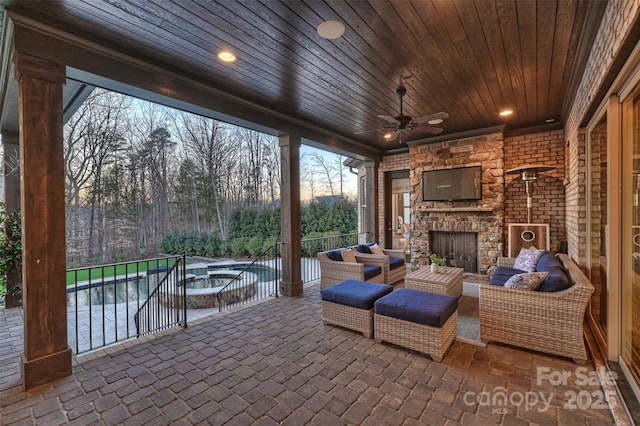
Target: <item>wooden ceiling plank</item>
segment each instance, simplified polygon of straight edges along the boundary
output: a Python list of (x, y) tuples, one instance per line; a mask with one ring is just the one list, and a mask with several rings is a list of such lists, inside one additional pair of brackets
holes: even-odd
[(494, 68), (493, 74), (496, 76), (501, 88), (501, 97), (495, 99), (498, 110), (502, 110), (506, 108), (516, 109), (516, 102), (514, 95), (510, 73), (507, 63), (506, 50), (504, 45), (503, 34), (499, 24), (497, 11), (493, 2), (479, 0), (474, 3), (477, 11), (487, 45), (490, 46), (490, 54), (491, 62)]
[[(359, 17), (347, 3), (333, 3), (329, 5), (324, 2), (314, 2), (314, 9), (316, 13), (326, 17), (314, 22), (308, 21), (311, 26), (317, 26), (317, 22), (330, 18), (339, 19), (344, 19), (349, 22), (343, 37), (331, 42), (322, 43), (326, 53), (330, 55), (336, 63), (341, 65), (338, 69), (347, 79), (351, 73), (355, 85), (352, 90), (357, 91), (358, 101), (369, 107), (363, 109), (362, 113), (370, 117), (375, 117), (389, 108), (389, 100), (396, 88), (395, 81), (390, 81), (386, 73), (382, 71), (381, 67), (389, 68), (390, 63), (385, 59), (385, 55), (380, 55), (381, 61), (371, 61), (373, 50), (367, 41), (372, 39), (367, 36), (381, 38), (372, 32), (366, 22), (362, 21)], [(296, 10), (302, 6), (303, 2), (286, 2), (287, 6)], [(376, 124), (380, 126), (380, 121), (376, 119)], [(380, 107), (379, 112), (375, 113), (377, 107)], [(334, 18), (337, 14), (341, 18)]]
[[(556, 77), (552, 74), (551, 69), (553, 49), (553, 42), (556, 30), (556, 19), (555, 19), (557, 4), (556, 2), (536, 2), (537, 12), (538, 17), (537, 22), (537, 40), (536, 53), (537, 57), (536, 64), (538, 86), (537, 89), (537, 114), (539, 118), (547, 119), (560, 117), (554, 116), (554, 112), (548, 109), (548, 103), (550, 96), (558, 96), (550, 91), (551, 84), (551, 80)], [(552, 20), (553, 25), (550, 24)]]
[[(538, 93), (537, 53), (536, 55), (538, 34), (536, 2), (530, 1), (521, 1), (516, 3), (520, 46), (521, 58), (524, 82), (524, 86), (525, 110), (521, 112), (526, 116), (526, 121), (532, 125), (539, 124), (543, 122), (537, 111)], [(549, 20), (545, 14), (540, 19), (547, 23), (548, 27), (553, 27), (555, 21)]]
[[(311, 70), (315, 73), (310, 80), (310, 84), (320, 81), (324, 82), (325, 90), (316, 94), (309, 93), (311, 89), (305, 89), (310, 99), (317, 100), (327, 98), (327, 100), (341, 107), (343, 111), (337, 108), (333, 111), (340, 114), (325, 120), (325, 122), (332, 122), (334, 124), (342, 122), (342, 117), (353, 112), (354, 105), (362, 105), (357, 99), (350, 98), (350, 94), (353, 93), (353, 86), (349, 87), (344, 85), (344, 78), (337, 78), (331, 79), (326, 69), (319, 68), (325, 63), (321, 62), (313, 63), (304, 58), (315, 57), (312, 51), (298, 58), (297, 53), (290, 55), (300, 62), (291, 78), (300, 80), (300, 75), (306, 75)], [(318, 113), (319, 110), (310, 104), (306, 111), (309, 115), (311, 112)], [(249, 13), (243, 13), (244, 17), (248, 19), (257, 19), (257, 16)], [(348, 133), (354, 130), (349, 124), (344, 131)], [(291, 42), (299, 46), (298, 40), (292, 40)], [(254, 25), (260, 25), (256, 20), (250, 23)], [(267, 13), (265, 10), (263, 15)]]
[[(246, 83), (250, 82), (250, 79), (255, 79), (255, 75), (248, 70), (244, 73), (238, 73), (238, 67), (235, 67), (236, 73), (234, 74), (236, 78), (240, 75), (244, 75), (248, 78), (244, 81)], [(208, 50), (204, 50), (200, 55), (192, 55), (191, 57), (197, 58), (200, 57), (210, 57), (211, 55)], [(260, 85), (263, 89), (268, 86), (265, 83), (265, 79), (259, 79), (261, 80), (256, 80), (255, 84), (256, 86)], [(211, 66), (211, 62), (205, 62), (203, 69), (208, 66)], [(243, 96), (247, 98), (247, 99), (251, 99), (251, 96), (244, 94)], [(174, 53), (177, 55), (181, 54), (179, 49)], [(134, 28), (128, 28), (129, 31), (134, 32)], [(223, 72), (228, 72), (228, 70), (223, 67)], [(280, 111), (282, 112), (291, 114), (291, 112), (287, 111)], [(329, 110), (332, 114), (334, 110), (330, 109)], [(192, 45), (186, 45), (193, 49)], [(166, 46), (164, 47), (170, 50), (170, 47)], [(186, 66), (182, 69), (188, 69)], [(274, 110), (277, 110), (274, 105)], [(315, 108), (318, 108), (317, 104)], [(191, 63), (194, 64), (193, 60)], [(317, 123), (320, 125), (322, 123)], [(256, 101), (260, 101), (259, 99)], [(212, 62), (215, 63), (215, 61)], [(308, 107), (311, 108), (311, 106)]]
[[(454, 61), (454, 71), (459, 82), (460, 90), (468, 95), (479, 117), (477, 121), (478, 125), (486, 120), (491, 115), (490, 110), (495, 111), (494, 107), (487, 108), (487, 101), (492, 105), (492, 99), (488, 88), (485, 82), (483, 74), (478, 72), (478, 63), (474, 55), (474, 50), (477, 45), (483, 46), (483, 39), (470, 41), (467, 37), (465, 30), (465, 26), (461, 20), (455, 2), (434, 2), (434, 6), (439, 22), (447, 22), (447, 27), (434, 32), (441, 35), (441, 41), (436, 40), (444, 51), (448, 52), (448, 60)], [(473, 3), (469, 2), (458, 6), (460, 8), (474, 8)]]
[(351, 114), (355, 112), (363, 116), (368, 114), (368, 110), (360, 105), (366, 105), (367, 99), (375, 99), (381, 96), (378, 88), (374, 85), (368, 83), (371, 79), (369, 72), (365, 71), (366, 64), (359, 63), (354, 57), (354, 49), (348, 49), (351, 45), (349, 41), (357, 36), (357, 32), (350, 32), (335, 40), (324, 40), (316, 32), (317, 25), (324, 20), (317, 15), (324, 10), (326, 14), (334, 15), (322, 1), (313, 3), (314, 9), (310, 10), (306, 4), (301, 2), (285, 2), (283, 7), (274, 9), (276, 13), (283, 21), (288, 13), (295, 13), (302, 21), (306, 22), (309, 31), (302, 32), (292, 27), (287, 30), (291, 35), (309, 54), (304, 56), (306, 60), (317, 59), (314, 64), (320, 71), (322, 76), (336, 86), (339, 91), (335, 99), (338, 103), (341, 99), (349, 107)]
[(466, 55), (473, 57), (476, 65), (474, 68), (479, 71), (484, 83), (486, 90), (484, 97), (484, 101), (486, 105), (487, 115), (484, 119), (495, 124), (499, 124), (498, 116), (500, 100), (503, 98), (502, 87), (496, 75), (494, 65), (491, 59), (491, 50), (482, 28), (482, 26), (474, 2), (455, 2), (456, 8), (460, 20), (463, 24), (463, 30), (467, 39), (465, 48), (467, 49)]
[(516, 1), (512, 0), (496, 1), (496, 8), (498, 15), (499, 26), (502, 32), (504, 43), (506, 62), (511, 82), (514, 102), (514, 111), (513, 115), (517, 121), (526, 122), (526, 108), (527, 108), (525, 87), (524, 86), (524, 72), (522, 62), (521, 45), (518, 27), (518, 18), (516, 5)]
[[(311, 99), (319, 99), (328, 92), (317, 92), (313, 85), (319, 75), (309, 74), (309, 70), (303, 69), (298, 72), (288, 69), (286, 65), (275, 61), (274, 57), (278, 54), (270, 55), (263, 53), (269, 53), (269, 40), (263, 40), (256, 47), (257, 42), (249, 43), (241, 43), (245, 46), (251, 46), (259, 48), (250, 52), (245, 48), (245, 52), (238, 48), (235, 52), (244, 52), (246, 57), (238, 61), (239, 63), (250, 62), (254, 65), (263, 61), (267, 61), (262, 68), (266, 70), (277, 69), (283, 71), (283, 76), (294, 75), (301, 86), (304, 83), (308, 85), (307, 93)], [(343, 105), (337, 102), (338, 108), (333, 108), (325, 109), (326, 102), (320, 105), (306, 102), (305, 98), (297, 95), (298, 88), (289, 88), (287, 91), (282, 83), (276, 79), (282, 78), (282, 75), (278, 76), (264, 72), (257, 81), (254, 89), (257, 93), (268, 83), (273, 87), (273, 94), (269, 97), (273, 100), (285, 101), (277, 104), (295, 105), (306, 111), (312, 110), (318, 112), (324, 111), (329, 116), (329, 120), (339, 120), (349, 109), (345, 107), (343, 112), (339, 107)], [(288, 110), (284, 111), (280, 111), (295, 115), (304, 119), (304, 115), (299, 111)], [(238, 27), (242, 28), (239, 21), (235, 20), (233, 27)], [(259, 58), (250, 56), (255, 55), (258, 50), (261, 50)], [(315, 120), (313, 121), (319, 125), (323, 124), (321, 121)], [(235, 40), (236, 34), (230, 34)], [(229, 68), (232, 69), (237, 65), (235, 64)], [(200, 11), (204, 14), (208, 11)], [(275, 102), (273, 108), (277, 108)], [(289, 98), (282, 98), (286, 95)]]
[[(239, 11), (235, 14), (227, 9), (216, 8), (216, 18), (233, 23), (233, 32), (229, 35), (236, 40), (239, 40), (237, 49), (246, 53), (249, 58), (264, 64), (264, 70), (279, 70), (279, 75), (269, 74), (276, 85), (277, 93), (280, 101), (289, 101), (291, 105), (299, 105), (301, 87), (306, 89), (312, 100), (332, 95), (336, 98), (342, 94), (336, 86), (325, 78), (325, 73), (318, 67), (313, 64), (306, 66), (298, 62), (299, 58), (294, 55), (288, 55), (289, 51), (280, 52), (277, 48), (283, 45), (276, 40), (282, 38), (282, 34), (269, 34), (265, 31), (254, 31), (255, 28), (269, 23), (261, 22), (259, 17), (249, 11)], [(347, 113), (347, 107), (341, 112), (339, 107), (326, 112)], [(313, 87), (319, 83), (321, 83), (321, 91)], [(258, 40), (261, 45), (256, 45), (256, 37), (265, 37)], [(238, 2), (231, 2), (230, 4), (241, 6)], [(285, 95), (289, 95), (289, 99), (284, 98)], [(254, 89), (259, 91), (259, 86)], [(290, 82), (296, 82), (292, 86)]]
[[(454, 92), (449, 85), (457, 83), (451, 68), (444, 59), (444, 54), (438, 45), (432, 34), (434, 23), (430, 21), (423, 21), (423, 17), (430, 16), (426, 10), (414, 11), (408, 8), (409, 4), (404, 2), (387, 3), (383, 2), (376, 2), (377, 12), (383, 19), (390, 21), (394, 17), (396, 25), (394, 29), (397, 33), (398, 43), (397, 50), (403, 48), (406, 56), (415, 58), (408, 69), (414, 77), (409, 83), (413, 88), (414, 93), (424, 96), (436, 97), (437, 101), (449, 103), (453, 106), (447, 111), (452, 116), (446, 123), (447, 132), (457, 130), (453, 123), (463, 126), (470, 124), (467, 117), (472, 114), (466, 95), (458, 96), (459, 92)], [(404, 11), (397, 12), (395, 8), (407, 7)], [(429, 6), (429, 2), (415, 4), (421, 6)], [(425, 111), (425, 113), (438, 112), (436, 111)], [(394, 9), (389, 9), (392, 5)], [(438, 109), (448, 109), (443, 107)]]
[(554, 96), (554, 94), (565, 94), (567, 89), (578, 45), (578, 36), (581, 32), (583, 22), (587, 7), (583, 1), (569, 0), (571, 1), (558, 2), (556, 31), (553, 48), (553, 60), (551, 66), (551, 74), (557, 77), (551, 80), (549, 91), (550, 94), (547, 106), (548, 111), (554, 111), (556, 116), (560, 115), (564, 98), (564, 96)]

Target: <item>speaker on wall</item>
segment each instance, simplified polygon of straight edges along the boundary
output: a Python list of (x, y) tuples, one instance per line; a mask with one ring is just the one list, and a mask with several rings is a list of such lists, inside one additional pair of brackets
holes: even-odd
[(513, 224), (509, 224), (508, 239), (508, 256), (516, 258), (522, 248), (528, 248), (533, 246), (540, 249), (550, 250), (549, 224), (532, 224), (517, 223)]

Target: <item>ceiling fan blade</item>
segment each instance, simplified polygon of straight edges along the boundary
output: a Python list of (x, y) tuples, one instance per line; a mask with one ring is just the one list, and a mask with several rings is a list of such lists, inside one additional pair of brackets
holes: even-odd
[(420, 130), (422, 130), (432, 134), (440, 134), (443, 130), (442, 128), (432, 127), (434, 126), (419, 126)]
[(400, 122), (395, 118), (391, 116), (387, 115), (378, 115), (378, 117), (390, 123), (395, 124), (399, 124)]
[(425, 123), (432, 120), (441, 119), (445, 119), (449, 117), (449, 114), (445, 112), (440, 112), (428, 115), (412, 120), (414, 123), (421, 124)]
[(381, 128), (368, 130), (364, 131), (356, 132), (354, 132), (354, 135), (358, 135), (370, 133), (386, 130), (389, 130), (389, 128), (384, 127), (386, 128)]

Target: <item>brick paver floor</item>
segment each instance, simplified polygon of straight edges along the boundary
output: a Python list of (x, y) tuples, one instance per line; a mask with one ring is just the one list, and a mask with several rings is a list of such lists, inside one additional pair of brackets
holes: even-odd
[(76, 357), (72, 376), (28, 392), (22, 392), (19, 371), (22, 320), (15, 310), (0, 311), (0, 424), (66, 424), (127, 424), (300, 425), (309, 424), (328, 425), (355, 424), (378, 425), (490, 425), (560, 424), (565, 425), (611, 425), (614, 419), (603, 390), (596, 380), (593, 363), (582, 367), (568, 360), (495, 344), (484, 348), (455, 341), (440, 364), (420, 354), (365, 338), (359, 333), (322, 324), (318, 284), (305, 287), (305, 296), (294, 298), (282, 297), (219, 316), (199, 320), (185, 329), (177, 329)]

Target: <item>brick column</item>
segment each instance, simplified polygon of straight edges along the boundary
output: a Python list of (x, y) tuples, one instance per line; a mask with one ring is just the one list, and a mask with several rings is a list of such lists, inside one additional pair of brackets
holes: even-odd
[(281, 226), (282, 248), (282, 279), (280, 283), (280, 292), (286, 296), (298, 296), (303, 294), (303, 283), (301, 277), (301, 219), (300, 196), (300, 167), (299, 152), (302, 139), (296, 135), (284, 135), (279, 138), (281, 161)]
[[(19, 156), (19, 137), (18, 133), (3, 130), (2, 135), (4, 162), (4, 196), (6, 212), (11, 213), (15, 212), (21, 209), (20, 200), (20, 179)], [(9, 291), (5, 298), (5, 304), (6, 308), (12, 308), (20, 306), (21, 295), (17, 294), (12, 295), (12, 290), (19, 286), (21, 281), (21, 271), (9, 271), (7, 274), (7, 286)]]
[(22, 215), (23, 266), (22, 270), (24, 317), (24, 352), (22, 356), (22, 374), (24, 389), (30, 389), (72, 374), (71, 352), (67, 339), (66, 271), (63, 139), (63, 103), (62, 92), (66, 77), (65, 66), (18, 52), (16, 63), (16, 73), (19, 85), (21, 199)]

